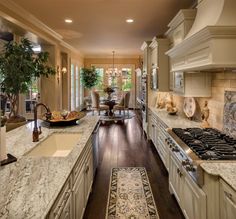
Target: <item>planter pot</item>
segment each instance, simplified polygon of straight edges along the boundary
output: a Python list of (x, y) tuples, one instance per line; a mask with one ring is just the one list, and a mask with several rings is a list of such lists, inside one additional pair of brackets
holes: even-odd
[(6, 130), (7, 132), (14, 129), (24, 125), (28, 122), (26, 121), (22, 121), (24, 122), (12, 122), (14, 123), (7, 122), (6, 125)]
[(6, 146), (6, 126), (4, 126), (0, 128), (0, 161), (2, 161), (6, 159), (7, 159)]

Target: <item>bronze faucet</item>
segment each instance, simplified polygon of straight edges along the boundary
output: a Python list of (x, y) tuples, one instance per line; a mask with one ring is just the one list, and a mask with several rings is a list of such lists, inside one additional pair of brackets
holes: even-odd
[(47, 120), (49, 120), (50, 119), (52, 114), (51, 113), (50, 109), (46, 105), (42, 103), (39, 103), (35, 105), (34, 110), (34, 122), (33, 137), (33, 142), (38, 142), (39, 140), (39, 136), (42, 132), (41, 131), (41, 127), (40, 125), (38, 130), (37, 121), (37, 109), (39, 106), (43, 106), (46, 110), (47, 112), (45, 113), (46, 119)]

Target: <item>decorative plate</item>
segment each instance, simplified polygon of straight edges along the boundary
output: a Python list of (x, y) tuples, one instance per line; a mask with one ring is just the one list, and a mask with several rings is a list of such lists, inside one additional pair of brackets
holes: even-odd
[(187, 97), (184, 99), (183, 110), (185, 114), (188, 118), (192, 118), (194, 115), (196, 111), (196, 102), (194, 98), (192, 97)]

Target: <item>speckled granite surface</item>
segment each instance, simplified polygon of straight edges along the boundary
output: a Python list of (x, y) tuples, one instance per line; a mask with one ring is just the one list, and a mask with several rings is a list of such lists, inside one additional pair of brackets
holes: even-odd
[(154, 113), (170, 128), (185, 128), (196, 127), (200, 127), (201, 123), (200, 122), (192, 121), (188, 119), (178, 115), (169, 115), (166, 110), (160, 109), (153, 107), (148, 108)]
[(236, 162), (204, 162), (206, 163), (202, 163), (201, 166), (205, 172), (206, 171), (208, 174), (220, 176), (223, 180), (225, 180), (236, 192)]
[(8, 152), (19, 158), (17, 162), (6, 166), (0, 167), (0, 218), (7, 218), (11, 219), (15, 218), (20, 219), (35, 218), (33, 219), (44, 218), (51, 207), (64, 184), (85, 145), (100, 118), (93, 116), (83, 118), (79, 121), (79, 125), (71, 127), (54, 129), (42, 128), (42, 134), (40, 137), (40, 142), (49, 135), (54, 132), (77, 132), (82, 133), (82, 137), (67, 157), (25, 157), (23, 155), (37, 144), (32, 142), (32, 123), (7, 133), (7, 140)]

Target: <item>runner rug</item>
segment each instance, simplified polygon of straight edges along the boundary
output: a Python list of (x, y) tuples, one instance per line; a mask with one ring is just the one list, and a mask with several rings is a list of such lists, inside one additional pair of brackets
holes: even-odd
[(106, 215), (106, 219), (159, 219), (157, 210), (153, 196), (145, 167), (125, 167), (123, 168), (113, 168), (111, 178), (108, 199), (107, 210)]

